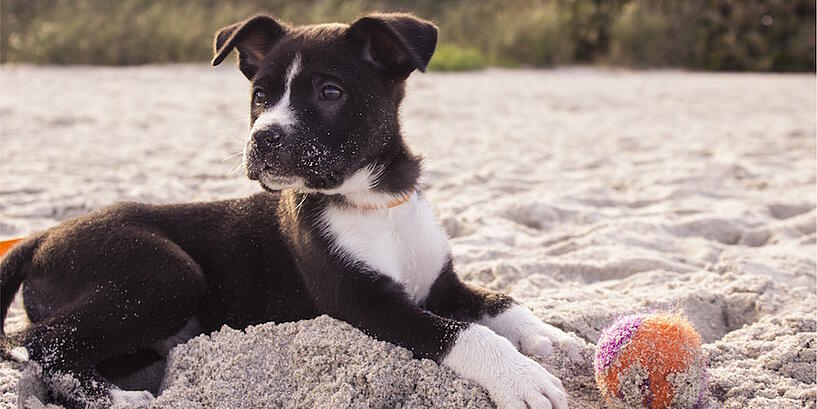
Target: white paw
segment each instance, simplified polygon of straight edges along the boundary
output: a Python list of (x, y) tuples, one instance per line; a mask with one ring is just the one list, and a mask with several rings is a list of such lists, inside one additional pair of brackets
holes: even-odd
[(26, 348), (21, 346), (17, 346), (11, 349), (10, 354), (11, 359), (19, 363), (23, 363), (29, 361), (29, 356), (28, 352)]
[(462, 376), (478, 383), (486, 390), (500, 409), (514, 408), (525, 408), (568, 409), (567, 397), (561, 382), (540, 365), (528, 357), (521, 355), (507, 339), (480, 325), (471, 325), (468, 329), (464, 330), (442, 363)]
[(568, 354), (571, 360), (575, 360), (579, 359), (582, 346), (577, 340), (561, 330), (537, 319), (534, 317), (535, 321), (521, 328), (522, 332), (519, 342), (522, 352), (530, 355), (545, 356), (549, 355), (553, 350), (554, 346), (560, 350)]
[(543, 334), (531, 332), (532, 333), (524, 334), (518, 339), (518, 349), (525, 354), (543, 357), (549, 356), (553, 351), (553, 344), (547, 336)]
[(149, 406), (156, 398), (148, 391), (132, 391), (116, 389), (112, 389), (110, 393), (111, 395), (111, 408), (122, 408), (145, 407)]
[(486, 325), (497, 333), (507, 338), (524, 354), (545, 357), (552, 353), (554, 346), (567, 353), (571, 360), (578, 360), (581, 348), (581, 344), (575, 339), (561, 330), (545, 323), (540, 320), (526, 307), (522, 305), (515, 305), (496, 316), (483, 318), (480, 322)]
[(524, 356), (524, 361), (515, 362), (517, 373), (509, 379), (497, 379), (494, 386), (489, 389), (489, 393), (499, 408), (539, 408), (568, 409), (567, 398), (561, 381), (551, 374), (536, 362)]

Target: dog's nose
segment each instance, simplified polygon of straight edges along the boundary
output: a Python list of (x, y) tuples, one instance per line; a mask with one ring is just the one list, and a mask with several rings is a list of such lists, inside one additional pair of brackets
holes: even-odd
[(284, 131), (278, 127), (268, 127), (254, 132), (253, 137), (254, 142), (258, 148), (265, 150), (269, 150), (276, 144), (280, 141), (280, 140)]

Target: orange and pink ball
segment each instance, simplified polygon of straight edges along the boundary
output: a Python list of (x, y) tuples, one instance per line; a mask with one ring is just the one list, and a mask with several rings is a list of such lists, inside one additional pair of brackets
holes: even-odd
[(637, 408), (658, 409), (681, 408), (702, 408), (708, 383), (707, 364), (701, 348), (701, 337), (685, 317), (676, 313), (654, 313), (623, 316), (605, 329), (598, 341), (594, 364), (597, 385), (609, 406), (613, 408)]

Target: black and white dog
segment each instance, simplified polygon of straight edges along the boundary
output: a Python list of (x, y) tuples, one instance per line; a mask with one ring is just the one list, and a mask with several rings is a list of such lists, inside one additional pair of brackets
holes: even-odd
[(524, 354), (547, 355), (555, 344), (568, 348), (578, 347), (573, 338), (541, 321), (509, 297), (463, 285), (453, 270), (447, 238), (418, 187), (422, 161), (403, 142), (398, 117), (406, 79), (415, 69), (424, 70), (436, 47), (437, 29), (433, 24), (406, 14), (374, 14), (351, 23), (289, 27), (263, 14), (224, 28), (216, 34), (214, 66), (237, 48), (240, 70), (252, 83), (249, 138), (244, 152), (247, 175), (267, 191), (250, 197), (217, 202), (172, 205), (118, 204), (69, 221), (32, 237), (7, 255), (0, 268), (3, 320), (18, 286), (24, 285), (25, 308), (32, 323), (18, 341), (3, 336), (6, 357), (19, 341), (30, 358), (41, 366), (45, 383), (60, 401), (75, 408), (150, 401), (150, 392), (119, 390), (107, 380), (105, 368), (120, 367), (157, 351), (165, 353), (177, 343), (227, 324), (235, 329), (269, 321), (282, 322), (309, 319), (324, 313), (349, 323), (373, 337), (410, 349), (417, 358), (430, 358), (483, 386), (501, 408), (568, 408), (562, 382)]

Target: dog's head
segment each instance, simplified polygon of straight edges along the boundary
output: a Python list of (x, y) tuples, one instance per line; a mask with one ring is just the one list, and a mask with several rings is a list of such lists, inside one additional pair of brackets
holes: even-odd
[(251, 127), (245, 149), (245, 164), (248, 177), (261, 183), (266, 189), (275, 190), (293, 187), (306, 191), (315, 191), (331, 194), (346, 194), (379, 189), (382, 193), (397, 195), (413, 189), (419, 174), (419, 159), (409, 152), (400, 133), (398, 115), (406, 78), (416, 69), (424, 71), (435, 49), (438, 29), (430, 23), (407, 14), (374, 14), (359, 19), (351, 24), (327, 24), (291, 27), (262, 14), (226, 27), (216, 33), (214, 65), (219, 65), (234, 48), (238, 51), (239, 69), (252, 83), (250, 107)]

